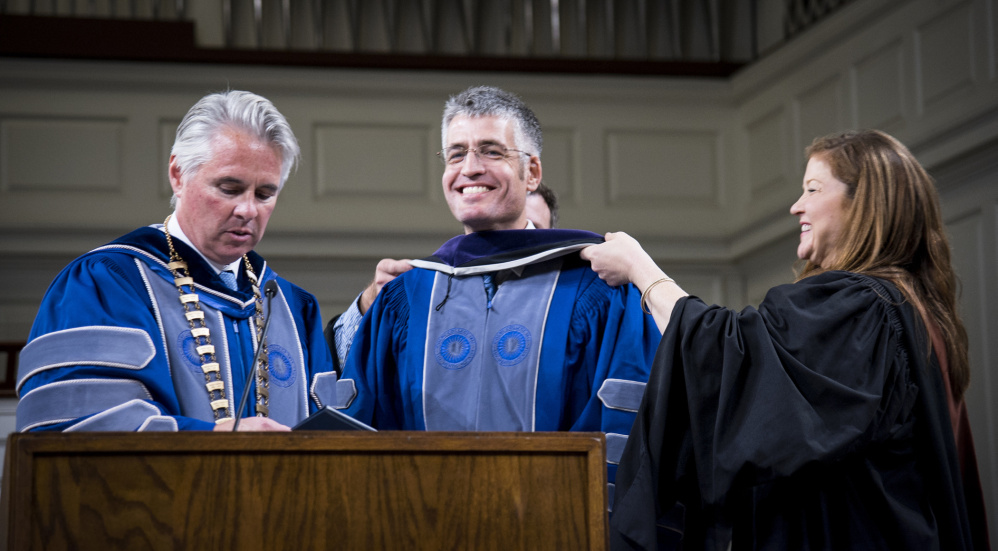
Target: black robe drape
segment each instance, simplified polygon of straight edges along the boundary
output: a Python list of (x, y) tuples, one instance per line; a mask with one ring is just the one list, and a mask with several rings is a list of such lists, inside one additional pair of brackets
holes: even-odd
[(847, 272), (830, 272), (772, 289), (759, 307), (736, 312), (686, 297), (677, 304), (663, 338), (639, 412), (619, 466), (611, 524), (611, 544), (614, 549), (727, 549), (730, 541), (734, 549), (971, 549), (986, 536), (986, 527), (970, 527), (941, 376), (921, 321), (891, 283)]

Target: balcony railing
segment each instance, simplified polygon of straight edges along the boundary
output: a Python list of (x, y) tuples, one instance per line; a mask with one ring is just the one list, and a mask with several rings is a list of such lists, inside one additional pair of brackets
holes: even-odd
[[(850, 0), (787, 0), (781, 9), (761, 11), (754, 0), (201, 0), (0, 0), (0, 55), (41, 55), (77, 57), (353, 66), (526, 71), (591, 72), (725, 76), (809, 26)], [(60, 46), (51, 42), (66, 41), (66, 32), (75, 37), (74, 43)], [(777, 35), (765, 29), (783, 28)]]

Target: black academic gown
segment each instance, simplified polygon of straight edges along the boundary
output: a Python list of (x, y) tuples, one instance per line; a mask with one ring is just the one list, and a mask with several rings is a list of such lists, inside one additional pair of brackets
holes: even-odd
[(982, 528), (970, 528), (940, 372), (915, 311), (890, 283), (846, 272), (831, 272), (772, 289), (758, 309), (748, 308), (739, 313), (689, 297), (677, 303), (659, 349), (647, 389), (618, 470), (611, 526), (611, 544), (614, 549), (726, 549), (730, 541), (735, 549), (971, 549)]

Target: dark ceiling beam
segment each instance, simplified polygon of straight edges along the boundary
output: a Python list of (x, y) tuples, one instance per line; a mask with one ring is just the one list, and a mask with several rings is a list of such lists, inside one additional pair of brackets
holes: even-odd
[(461, 56), (361, 53), (324, 51), (200, 48), (196, 45), (194, 23), (190, 21), (154, 21), (10, 15), (0, 15), (0, 56), (16, 57), (130, 61), (313, 67), (456, 71), (486, 71), (538, 73), (630, 75), (664, 77), (727, 78), (743, 67), (744, 63), (565, 58)]

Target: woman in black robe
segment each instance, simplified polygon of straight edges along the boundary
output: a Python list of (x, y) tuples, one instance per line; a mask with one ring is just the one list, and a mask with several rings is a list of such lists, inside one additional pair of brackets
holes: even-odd
[(642, 304), (665, 332), (645, 394), (618, 470), (610, 527), (611, 544), (614, 549), (907, 549), (930, 550), (989, 549), (986, 519), (963, 397), (969, 378), (967, 336), (956, 310), (956, 283), (934, 183), (902, 143), (881, 132), (866, 130), (818, 138), (809, 148), (802, 197), (790, 208), (801, 224), (797, 283), (772, 288), (760, 306), (736, 312), (689, 297), (626, 233), (608, 234), (605, 243), (582, 251), (597, 273), (612, 286), (632, 281), (642, 292)]

